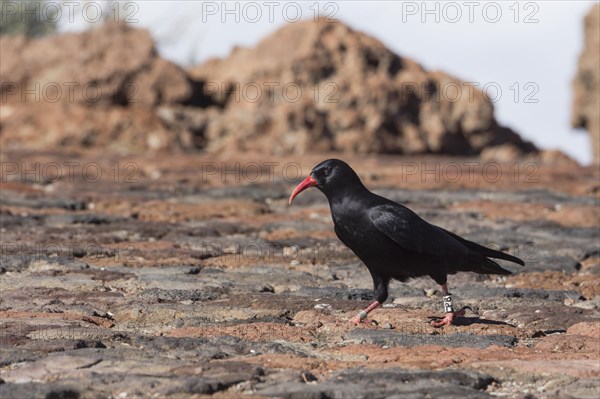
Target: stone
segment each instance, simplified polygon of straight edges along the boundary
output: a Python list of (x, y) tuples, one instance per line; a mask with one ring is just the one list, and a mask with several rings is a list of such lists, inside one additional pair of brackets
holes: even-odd
[(450, 371), (432, 372), (417, 370), (388, 369), (383, 371), (364, 369), (351, 369), (335, 373), (330, 380), (313, 384), (307, 384), (294, 382), (259, 384), (257, 392), (260, 396), (290, 398), (341, 398), (345, 397), (364, 398), (385, 398), (408, 397), (412, 398), (432, 396), (438, 397), (445, 396), (458, 396), (468, 398), (483, 398), (488, 396), (483, 390), (495, 380), (489, 376), (472, 372), (456, 371)]
[(594, 338), (600, 339), (600, 324), (595, 322), (581, 322), (571, 326), (567, 330), (567, 334), (580, 335), (586, 336)]
[(571, 123), (573, 127), (586, 129), (589, 133), (592, 152), (595, 161), (600, 163), (600, 72), (598, 66), (600, 63), (600, 53), (597, 48), (600, 48), (600, 5), (596, 4), (591, 7), (584, 19), (584, 39), (583, 50), (579, 57), (577, 73), (573, 81), (573, 99)]
[(514, 345), (516, 341), (514, 337), (499, 335), (487, 335), (483, 336), (479, 335), (463, 333), (437, 335), (419, 334), (409, 334), (389, 329), (375, 330), (368, 330), (359, 328), (351, 331), (345, 335), (346, 339), (383, 346), (405, 346), (410, 347), (422, 345), (438, 345), (446, 347), (468, 347), (485, 348), (492, 345), (496, 345), (508, 347)]
[[(520, 155), (537, 152), (536, 147), (508, 128), (500, 126), (494, 118), (492, 105), (479, 90), (448, 74), (428, 71), (413, 60), (396, 55), (377, 40), (342, 23), (330, 23), (321, 20), (290, 24), (265, 38), (255, 48), (237, 48), (228, 58), (212, 60), (189, 70), (195, 80), (204, 82), (206, 93), (211, 95), (219, 105), (202, 113), (179, 107), (166, 112), (170, 121), (182, 120), (198, 136), (191, 141), (206, 143), (209, 151), (225, 152), (269, 149), (273, 154), (302, 154), (312, 151), (339, 151), (347, 153), (382, 153), (411, 154), (434, 153), (472, 155), (481, 153), (485, 148), (503, 145)], [(464, 92), (457, 100), (447, 95), (448, 87), (461, 87)], [(290, 99), (288, 92), (291, 87), (299, 94)], [(250, 88), (256, 89), (256, 98), (252, 97)]]
[(156, 105), (183, 103), (194, 98), (194, 88), (185, 70), (159, 57), (148, 30), (132, 28), (124, 24), (106, 23), (95, 29), (80, 33), (69, 33), (35, 39), (2, 35), (0, 48), (3, 62), (0, 68), (1, 83), (3, 90), (3, 106), (9, 110), (0, 117), (2, 146), (13, 146), (22, 143), (39, 148), (58, 147), (81, 148), (95, 147), (112, 148), (119, 152), (135, 152), (141, 149), (162, 150), (173, 145), (171, 136), (154, 111)]

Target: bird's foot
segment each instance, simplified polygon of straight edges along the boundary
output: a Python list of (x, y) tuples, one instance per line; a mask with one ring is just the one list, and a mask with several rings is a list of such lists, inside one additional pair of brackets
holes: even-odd
[(448, 326), (453, 324), (456, 318), (458, 318), (464, 316), (466, 312), (466, 309), (470, 309), (470, 308), (466, 306), (461, 309), (457, 311), (453, 312), (446, 313), (445, 317), (443, 319), (439, 320), (435, 320), (431, 322), (431, 326), (438, 328), (444, 326)]

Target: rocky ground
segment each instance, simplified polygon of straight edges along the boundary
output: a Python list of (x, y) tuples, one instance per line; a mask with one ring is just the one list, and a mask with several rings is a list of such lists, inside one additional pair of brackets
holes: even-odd
[(2, 242), (0, 322), (1, 326), (0, 396), (4, 398), (189, 397), (215, 396), (339, 398), (356, 397), (569, 397), (596, 398), (600, 393), (600, 328), (599, 173), (596, 167), (555, 166), (529, 161), (500, 164), (463, 158), (349, 157), (369, 187), (407, 205), (429, 220), (473, 240), (516, 254), (527, 262), (526, 267), (504, 264), (516, 274), (507, 277), (460, 274), (448, 279), (456, 301), (473, 309), (459, 325), (434, 330), (429, 319), (442, 315), (441, 296), (430, 278), (392, 284), (390, 300), (372, 315), (376, 323), (356, 327), (347, 321), (371, 299), (371, 281), (366, 269), (334, 236), (326, 199), (315, 189), (302, 194), (290, 208), (286, 201), (295, 183), (325, 156), (268, 159), (249, 156), (224, 159), (202, 155), (119, 157), (106, 155), (13, 152), (2, 154), (2, 184), (0, 210)]

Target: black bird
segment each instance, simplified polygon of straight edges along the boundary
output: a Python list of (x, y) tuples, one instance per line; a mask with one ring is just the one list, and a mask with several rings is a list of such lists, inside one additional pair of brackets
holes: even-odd
[(459, 272), (469, 272), (506, 275), (511, 273), (489, 258), (501, 259), (524, 265), (521, 259), (474, 243), (440, 227), (430, 224), (406, 207), (371, 192), (365, 187), (353, 169), (341, 160), (329, 159), (315, 166), (308, 177), (299, 184), (290, 196), (289, 203), (300, 193), (310, 187), (317, 187), (328, 199), (336, 234), (341, 241), (352, 250), (368, 269), (373, 279), (375, 301), (351, 320), (358, 324), (367, 318), (367, 314), (379, 306), (387, 299), (389, 282), (393, 279), (404, 282), (413, 277), (429, 276), (443, 288), (445, 317), (440, 321), (431, 322), (436, 327), (452, 324), (454, 317), (464, 316), (465, 308), (455, 312), (452, 307), (451, 297), (447, 285), (447, 275)]

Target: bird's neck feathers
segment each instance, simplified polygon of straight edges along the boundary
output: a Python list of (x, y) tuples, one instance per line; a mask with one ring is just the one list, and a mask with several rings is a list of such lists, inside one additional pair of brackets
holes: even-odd
[(354, 173), (349, 174), (343, 179), (336, 180), (335, 184), (329, 185), (324, 189), (322, 190), (329, 200), (330, 205), (338, 204), (370, 192), (363, 184), (358, 176)]

